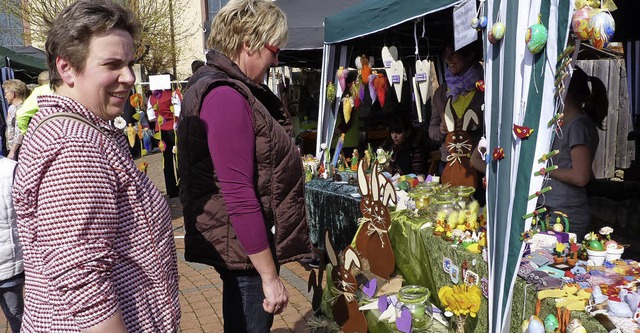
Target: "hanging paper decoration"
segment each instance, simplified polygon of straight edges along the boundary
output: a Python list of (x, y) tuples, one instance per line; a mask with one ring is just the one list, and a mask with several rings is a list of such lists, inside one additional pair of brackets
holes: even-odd
[(360, 105), (360, 98), (359, 98), (361, 82), (359, 80), (355, 80), (351, 85), (350, 92), (351, 97), (353, 101), (353, 105), (351, 105), (357, 109), (358, 109)]
[(594, 13), (593, 8), (589, 6), (585, 6), (580, 9), (576, 10), (572, 17), (572, 28), (575, 35), (580, 39), (584, 41), (588, 39), (590, 34), (589, 22)]
[(346, 87), (346, 78), (348, 71), (349, 70), (345, 70), (343, 66), (340, 66), (336, 73), (336, 77), (338, 81), (338, 83), (342, 92), (344, 92)]
[(615, 22), (613, 18), (609, 12), (604, 11), (595, 15), (590, 19), (589, 24), (589, 31), (590, 29), (589, 40), (594, 48), (601, 49), (607, 46), (613, 35), (615, 31)]
[(342, 100), (343, 104), (343, 113), (345, 121), (345, 123), (349, 123), (351, 117), (352, 105), (352, 101), (350, 96), (346, 95)]
[(392, 55), (388, 47), (386, 46), (384, 46), (381, 51), (381, 55), (384, 67), (386, 68), (390, 68), (394, 60), (395, 60)]
[(426, 60), (416, 60), (416, 69), (415, 80), (418, 86), (419, 94), (419, 98), (416, 94), (416, 104), (421, 100), (422, 104), (426, 104), (427, 100), (429, 97), (429, 92), (431, 69), (431, 65), (430, 61), (425, 59)]
[(494, 148), (492, 156), (494, 161), (498, 161), (503, 159), (505, 156), (504, 149), (500, 147), (495, 147), (497, 148)]
[(363, 56), (359, 57), (361, 59), (360, 61), (362, 65), (361, 75), (362, 79), (363, 84), (368, 84), (369, 82), (369, 77), (371, 74), (371, 68), (369, 64), (369, 60), (365, 55), (361, 55)]
[(381, 107), (384, 107), (386, 95), (388, 88), (387, 84), (386, 79), (383, 74), (379, 73), (378, 73), (376, 78), (374, 80), (374, 89)]
[(369, 77), (369, 93), (373, 104), (376, 101), (377, 97), (377, 95), (376, 90), (374, 85), (374, 81), (377, 77), (377, 74), (371, 74)]
[(396, 60), (398, 61), (394, 61), (390, 70), (388, 70), (389, 79), (392, 84), (395, 91), (398, 102), (401, 102), (402, 93), (402, 89), (404, 78), (404, 68), (403, 64), (401, 60)]
[(527, 47), (531, 53), (535, 54), (540, 52), (546, 44), (548, 33), (546, 28), (540, 22), (540, 17), (537, 23), (531, 26), (526, 30), (525, 40)]
[(331, 82), (329, 82), (326, 93), (327, 97), (327, 99), (331, 105), (332, 105), (336, 98), (336, 89), (335, 85)]
[(515, 136), (521, 139), (526, 139), (532, 134), (534, 130), (528, 127), (514, 124), (513, 128)]
[(129, 144), (132, 147), (134, 147), (135, 143), (136, 134), (135, 129), (132, 124), (129, 124), (126, 131)]

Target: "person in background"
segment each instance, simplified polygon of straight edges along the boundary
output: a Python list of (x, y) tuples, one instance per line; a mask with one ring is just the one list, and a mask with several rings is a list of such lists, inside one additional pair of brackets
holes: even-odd
[(553, 140), (552, 150), (559, 149), (559, 154), (553, 158), (553, 162), (559, 168), (548, 173), (549, 179), (542, 187), (551, 186), (552, 190), (547, 192), (538, 200), (538, 204), (546, 206), (548, 212), (560, 211), (568, 215), (569, 225), (569, 231), (576, 234), (579, 242), (587, 232), (590, 221), (590, 214), (587, 195), (585, 187), (593, 177), (592, 164), (599, 142), (598, 129), (603, 130), (603, 122), (608, 113), (608, 101), (606, 88), (604, 84), (599, 78), (587, 75), (581, 68), (575, 67), (566, 95), (563, 110), (563, 122)]
[(484, 78), (483, 69), (479, 61), (482, 55), (481, 50), (475, 42), (456, 51), (451, 44), (445, 47), (444, 58), (446, 65), (444, 83), (436, 90), (432, 99), (432, 113), (428, 130), (431, 140), (442, 143), (440, 149), (441, 155), (440, 174), (446, 163), (449, 153), (443, 142), (448, 132), (444, 121), (444, 113), (447, 102), (451, 99), (451, 106), (457, 115), (458, 128), (462, 128), (462, 116), (468, 110), (472, 110), (477, 114), (479, 123), (468, 129), (474, 150), (483, 134), (483, 115), (484, 93), (476, 88), (476, 83)]
[(169, 205), (148, 177), (138, 169), (131, 158), (125, 136), (110, 122), (121, 114), (129, 92), (136, 80), (132, 68), (134, 61), (134, 37), (140, 27), (133, 13), (110, 0), (80, 0), (65, 8), (50, 24), (45, 47), (52, 87), (56, 94), (38, 96), (38, 110), (30, 124), (22, 148), (13, 191), (19, 236), (23, 249), (25, 277), (25, 309), (22, 325), (23, 332), (177, 332), (180, 317), (177, 261)]
[(420, 175), (424, 178), (427, 172), (427, 159), (425, 141), (423, 137), (419, 135), (418, 130), (413, 128), (408, 118), (396, 114), (390, 121), (389, 126), (390, 137), (385, 144), (385, 150), (390, 150), (392, 153), (388, 171), (393, 175), (397, 173), (403, 175), (412, 173), (416, 175)]
[(16, 224), (16, 215), (13, 204), (11, 191), (13, 186), (14, 172), (17, 162), (11, 159), (0, 156), (0, 274), (0, 306), (6, 318), (13, 333), (18, 333), (20, 330), (24, 306), (23, 294), (24, 284), (23, 257)]
[(30, 121), (38, 110), (37, 97), (43, 95), (51, 94), (52, 90), (49, 84), (49, 71), (42, 71), (38, 76), (38, 85), (31, 93), (24, 102), (21, 108), (18, 110), (16, 115), (17, 119), (17, 123), (21, 133), (26, 134)]
[(185, 258), (190, 261), (212, 265), (220, 275), (223, 285), (224, 332), (269, 332), (275, 314), (283, 313), (288, 303), (288, 292), (279, 274), (279, 265), (309, 256), (311, 252), (304, 197), (304, 175), (300, 155), (291, 138), (292, 123), (280, 100), (262, 82), (270, 67), (278, 64), (278, 52), (286, 43), (288, 32), (286, 16), (271, 0), (238, 0), (227, 3), (213, 19), (208, 45), (207, 64), (196, 71), (189, 83), (189, 88), (184, 97), (181, 121), (177, 129), (181, 201), (185, 220)]
[[(148, 103), (152, 108), (155, 114), (156, 118), (162, 117), (162, 122), (156, 121), (156, 132), (161, 131), (161, 145), (160, 149), (163, 155), (163, 167), (166, 192), (170, 199), (178, 196), (178, 183), (176, 175), (176, 169), (174, 161), (175, 156), (174, 152), (175, 140), (176, 135), (175, 130), (178, 120), (179, 112), (175, 103), (181, 103), (175, 99), (171, 89), (155, 90), (149, 97)], [(174, 78), (171, 74), (171, 80), (174, 81)], [(164, 142), (164, 147), (161, 146)]]
[(18, 160), (18, 154), (22, 141), (23, 135), (20, 131), (16, 115), (17, 111), (22, 105), (27, 95), (28, 91), (26, 84), (19, 80), (6, 80), (2, 86), (6, 101), (10, 104), (7, 113), (5, 137), (6, 139), (6, 148), (8, 152), (7, 157), (14, 160)]

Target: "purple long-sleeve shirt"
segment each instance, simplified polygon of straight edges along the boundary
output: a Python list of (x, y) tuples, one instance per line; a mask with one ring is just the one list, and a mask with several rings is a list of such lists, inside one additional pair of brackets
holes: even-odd
[(247, 254), (253, 254), (263, 251), (269, 247), (267, 232), (259, 203), (254, 188), (255, 136), (253, 125), (253, 112), (246, 100), (236, 91), (230, 87), (222, 86), (214, 89), (206, 96), (203, 102), (200, 117), (205, 123), (210, 154), (219, 180), (223, 197), (231, 222), (240, 242)]

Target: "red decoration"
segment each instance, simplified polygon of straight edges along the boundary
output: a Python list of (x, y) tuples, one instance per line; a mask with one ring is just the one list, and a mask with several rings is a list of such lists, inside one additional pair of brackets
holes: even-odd
[(483, 92), (485, 91), (485, 87), (484, 80), (480, 80), (476, 82), (476, 89), (479, 91)]
[(498, 161), (503, 159), (505, 155), (504, 150), (504, 149), (500, 147), (495, 147), (497, 148), (494, 148), (492, 156), (493, 156), (493, 160)]
[(513, 129), (516, 136), (521, 139), (527, 139), (533, 132), (535, 130), (525, 126), (522, 126), (514, 124)]

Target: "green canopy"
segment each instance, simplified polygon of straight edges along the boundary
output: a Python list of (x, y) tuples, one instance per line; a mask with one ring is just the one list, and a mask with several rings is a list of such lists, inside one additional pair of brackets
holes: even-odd
[(337, 14), (325, 18), (325, 23), (324, 40), (326, 44), (333, 44), (384, 30), (410, 20), (420, 18), (427, 14), (458, 4), (462, 0), (440, 0), (418, 1), (382, 0), (365, 0), (360, 3), (351, 7), (348, 9)]
[(20, 70), (28, 72), (29, 76), (33, 77), (38, 75), (42, 71), (47, 69), (47, 65), (45, 60), (36, 57), (25, 55), (19, 53), (4, 47), (0, 46), (0, 67), (8, 67), (13, 69), (16, 71), (20, 71)]

